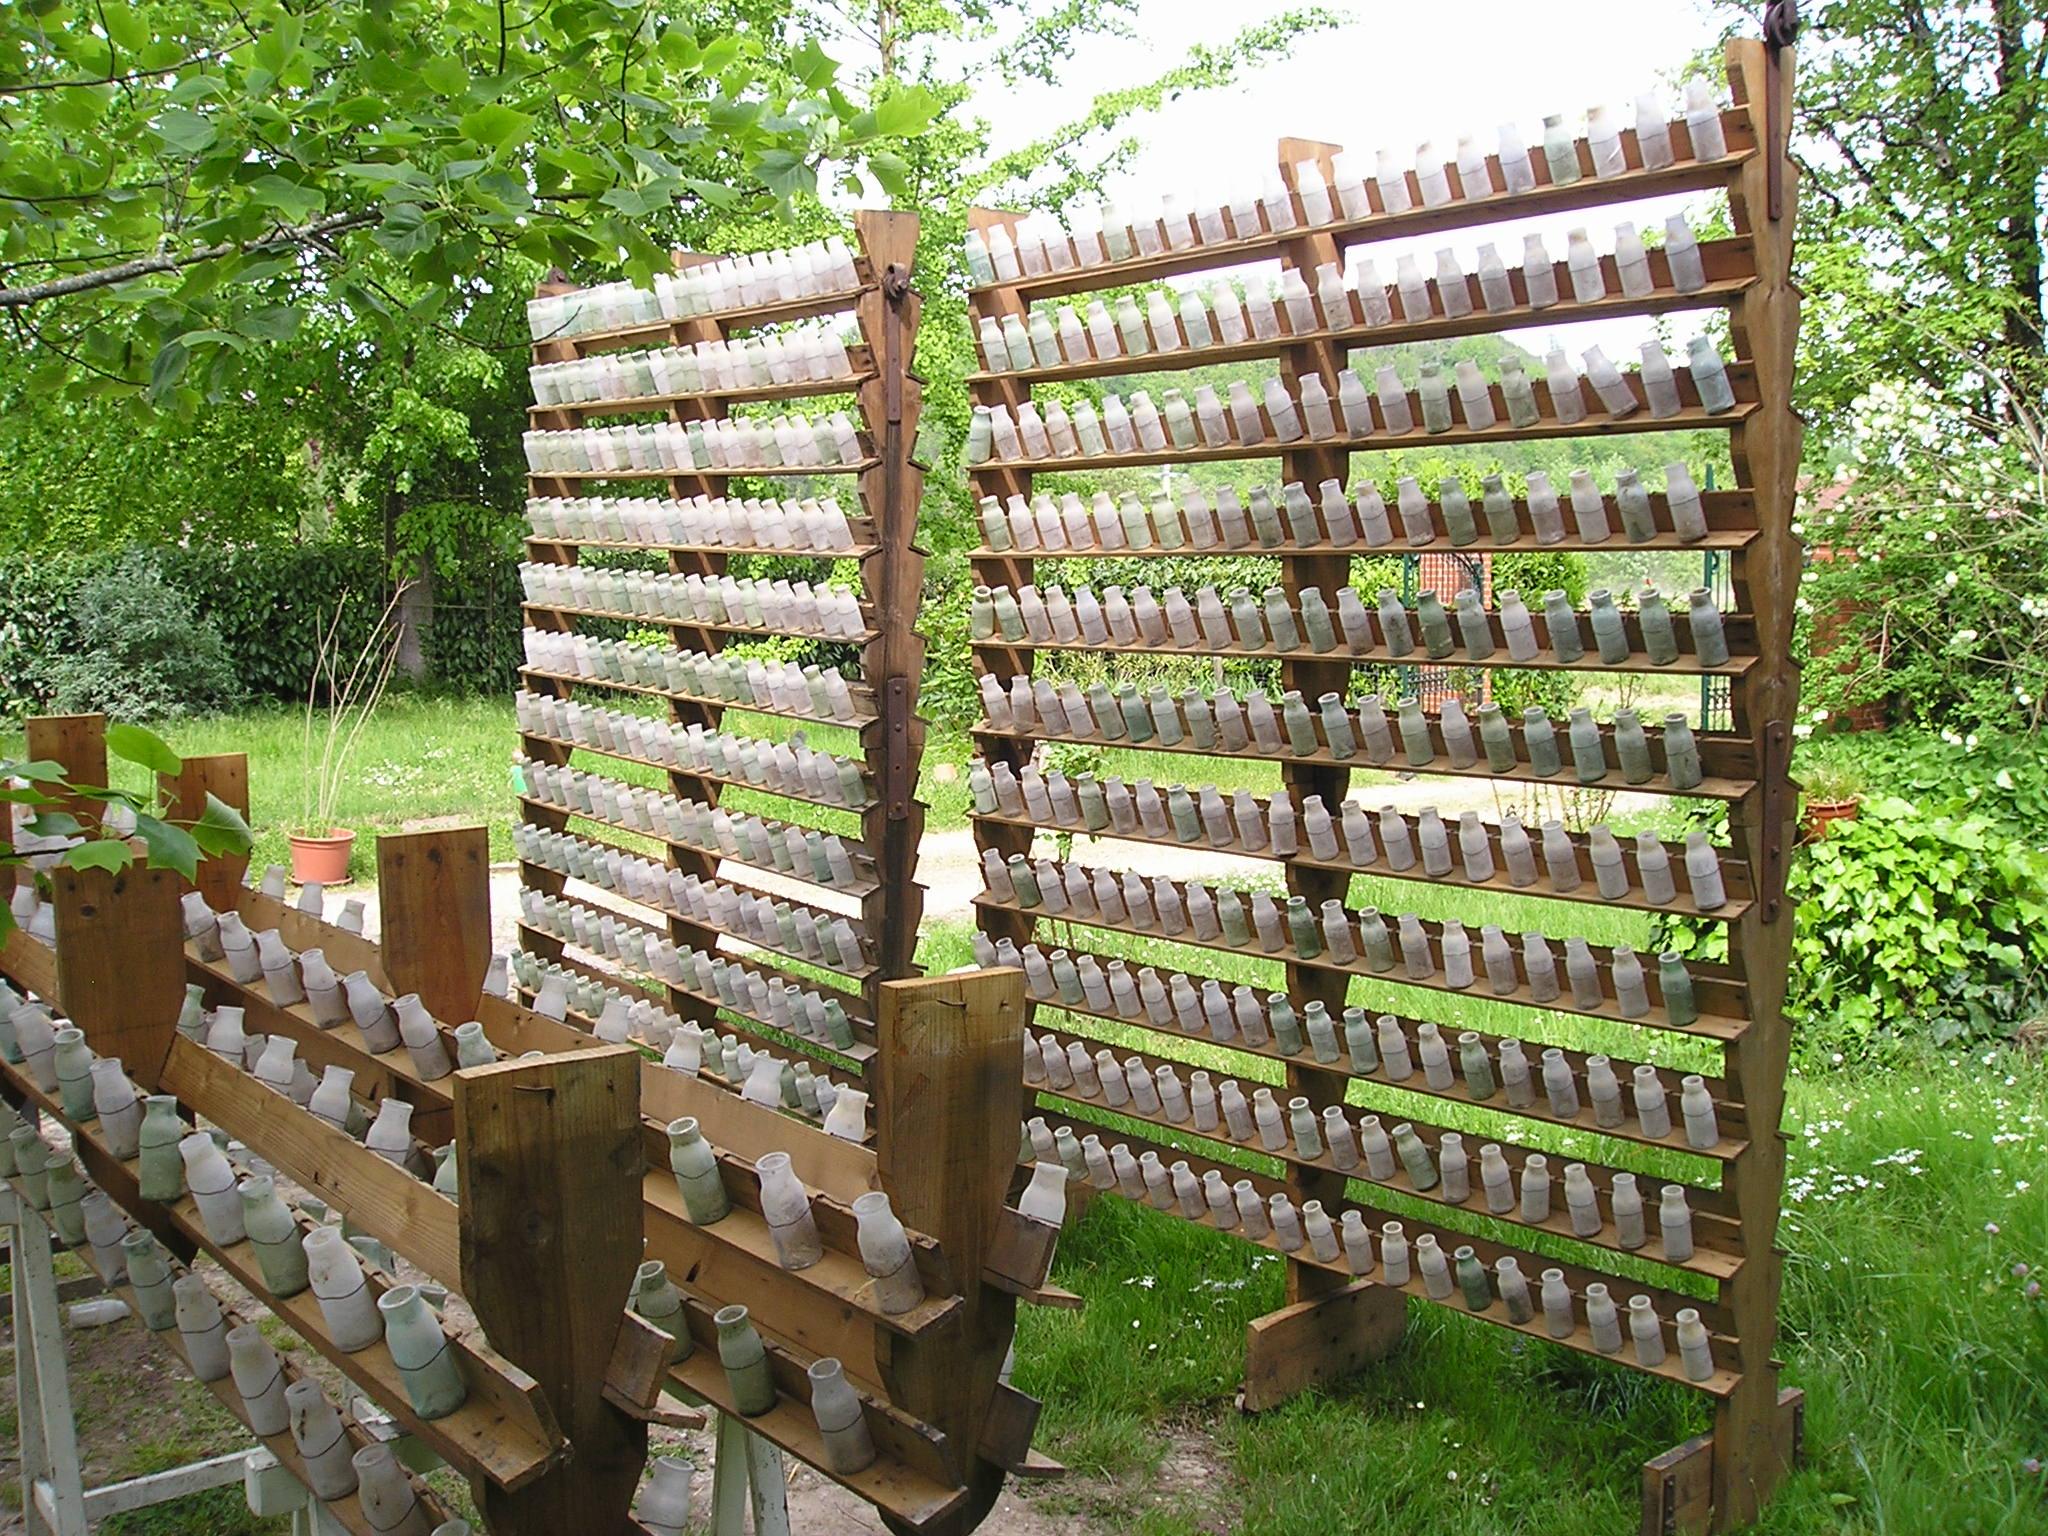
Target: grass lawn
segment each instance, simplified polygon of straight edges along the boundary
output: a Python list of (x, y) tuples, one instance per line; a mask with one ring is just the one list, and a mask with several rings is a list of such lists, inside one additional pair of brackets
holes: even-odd
[[(336, 824), (364, 834), (355, 856), (358, 880), (373, 870), (367, 835), (431, 821), (483, 822), (490, 828), (494, 861), (510, 860), (514, 799), (511, 765), (518, 743), (511, 700), (394, 691), (361, 734), (335, 810)], [(279, 706), (167, 723), (158, 732), (181, 755), (241, 752), (248, 754), (256, 866), (288, 860), (287, 830), (303, 820), (304, 715)], [(928, 825), (938, 828), (963, 826), (967, 809), (964, 768), (949, 776), (948, 766), (964, 764), (968, 751), (964, 735), (933, 731), (928, 742), (922, 796), (929, 808)], [(802, 727), (793, 721), (734, 717), (734, 728), (776, 740)], [(662, 775), (629, 764), (607, 763), (607, 774), (654, 785)], [(726, 802), (734, 808), (787, 809), (784, 802), (734, 791)], [(20, 731), (0, 730), (0, 755), (19, 755), (24, 748)], [(142, 788), (141, 772), (117, 763), (114, 776), (120, 788)], [(813, 729), (814, 745), (843, 751), (846, 744)]]
[[(1041, 1495), (1110, 1530), (1177, 1536), (1213, 1531), (1310, 1536), (1379, 1529), (1484, 1536), (1530, 1533), (1613, 1536), (1637, 1530), (1639, 1463), (1708, 1426), (1703, 1399), (1416, 1301), (1401, 1349), (1336, 1388), (1250, 1419), (1232, 1411), (1246, 1321), (1282, 1303), (1281, 1265), (1243, 1244), (1107, 1195), (1062, 1242), (1056, 1278), (1088, 1299), (1084, 1312), (1023, 1311), (1015, 1382), (1046, 1402), (1040, 1440), (1083, 1477)], [(2014, 1536), (2048, 1530), (2042, 1474), (2028, 1462), (2048, 1454), (2048, 1310), (2013, 1267), (2048, 1261), (2048, 1069), (2003, 1054), (1928, 1075), (1794, 1081), (1789, 1120), (1791, 1179), (1784, 1227), (1783, 1381), (1808, 1393), (1807, 1462), (1757, 1527), (1767, 1533)], [(1206, 1441), (1226, 1475), (1200, 1487), (1162, 1486), (1161, 1469), (1191, 1434)]]
[[(1401, 1349), (1337, 1387), (1251, 1419), (1233, 1411), (1246, 1323), (1282, 1302), (1281, 1263), (1240, 1243), (1108, 1196), (1062, 1241), (1057, 1278), (1088, 1300), (1084, 1311), (1022, 1310), (1015, 1381), (1046, 1404), (1039, 1438), (1076, 1476), (1029, 1490), (1032, 1508), (1084, 1536), (1194, 1536), (1200, 1532), (1316, 1536), (1384, 1529), (1462, 1536), (1620, 1536), (1637, 1528), (1639, 1463), (1708, 1426), (1702, 1398), (1417, 1302)], [(2014, 1266), (2048, 1264), (2048, 1066), (2016, 1053), (1989, 1053), (1871, 1075), (1794, 1076), (1787, 1123), (1791, 1166), (1785, 1221), (1784, 1381), (1808, 1392), (1808, 1460), (1758, 1528), (1784, 1536), (2048, 1533), (2043, 1477), (2029, 1460), (2048, 1456), (2048, 1310)], [(514, 732), (509, 702), (395, 694), (364, 735), (337, 819), (367, 834), (433, 818), (477, 819), (491, 826), (494, 858), (509, 857)], [(163, 733), (179, 752), (248, 752), (259, 862), (284, 858), (284, 827), (299, 817), (300, 718), (284, 709), (177, 724)], [(1609, 1021), (1554, 1017), (1546, 1028), (1555, 1041), (1689, 1069), (1706, 1064), (1698, 1043)], [(1077, 928), (1068, 938), (1103, 952), (1272, 983), (1276, 965)], [(1361, 877), (1351, 900), (1481, 924), (1494, 914), (1483, 895)], [(935, 831), (964, 823), (964, 738), (933, 732), (923, 789)], [(1646, 941), (1643, 914), (1580, 904), (1556, 911), (1554, 930), (1608, 944)], [(1527, 1014), (1483, 997), (1430, 993), (1430, 1014), (1512, 1034)], [(1250, 1082), (1278, 1080), (1276, 1064), (1185, 1039), (1164, 1053)], [(968, 960), (968, 925), (932, 924), (921, 951), (934, 970)], [(1486, 1109), (1429, 1101), (1433, 1121), (1484, 1134), (1494, 1124)], [(1357, 1084), (1353, 1098), (1396, 1113), (1418, 1104), (1396, 1088)], [(1358, 981), (1356, 1000), (1402, 1009), (1405, 987)], [(1568, 1154), (1574, 1134), (1523, 1121), (1522, 1139)], [(181, 1524), (166, 1510), (153, 1531), (221, 1531), (222, 1511)], [(1673, 1175), (1705, 1176), (1684, 1153), (1660, 1153)], [(1570, 1255), (1570, 1241), (1522, 1233), (1525, 1245)], [(1441, 1231), (1458, 1220), (1426, 1206)]]

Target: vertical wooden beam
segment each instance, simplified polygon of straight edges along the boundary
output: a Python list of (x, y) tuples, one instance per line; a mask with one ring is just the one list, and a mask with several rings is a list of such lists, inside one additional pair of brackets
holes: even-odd
[(863, 650), (862, 677), (874, 692), (878, 720), (862, 731), (862, 744), (877, 798), (862, 816), (862, 838), (876, 863), (877, 889), (863, 904), (862, 917), (877, 969), (865, 1002), (873, 1014), (879, 982), (915, 975), (914, 953), (924, 896), (914, 877), (925, 812), (916, 795), (926, 726), (915, 710), (926, 645), (914, 622), (920, 609), (925, 556), (914, 542), (924, 470), (912, 457), (922, 406), (922, 383), (911, 371), (922, 299), (909, 287), (916, 254), (918, 219), (911, 213), (863, 211), (853, 217), (860, 246), (878, 286), (862, 295), (854, 314), (878, 370), (860, 392), (862, 412), (878, 461), (862, 478), (862, 499), (874, 525), (877, 549), (864, 561), (864, 585), (879, 621), (877, 638)]
[(974, 1455), (1015, 1326), (1015, 1298), (979, 1282), (1014, 1169), (1023, 1102), (1021, 1041), (1025, 1007), (1022, 971), (1003, 968), (917, 980), (894, 981), (882, 985), (874, 1111), (878, 1174), (898, 1216), (908, 1227), (936, 1239), (965, 1304), (961, 1330), (933, 1340), (877, 1334), (878, 1365), (895, 1405), (943, 1430), (958, 1475), (973, 1496), (943, 1524), (941, 1534), (972, 1531), (1000, 1492), (1003, 1470)]
[[(102, 713), (77, 715), (31, 717), (26, 723), (27, 756), (32, 760), (52, 760), (62, 765), (68, 781), (77, 784), (105, 788), (108, 781), (108, 760), (105, 740), (106, 718)], [(99, 802), (66, 795), (58, 808), (71, 813), (83, 824), (92, 825), (99, 821)]]
[[(1245, 1389), (1241, 1401), (1247, 1412), (1275, 1406), (1294, 1393), (1349, 1373), (1392, 1350), (1405, 1328), (1404, 1298), (1388, 1287), (1356, 1284), (1320, 1266), (1288, 1263), (1286, 1279), (1288, 1307), (1247, 1329)], [(1350, 585), (1351, 563), (1348, 553), (1281, 553), (1281, 585), (1297, 609), (1304, 588), (1334, 593)], [(1280, 455), (1283, 482), (1299, 482), (1314, 501), (1324, 479), (1348, 482), (1351, 456), (1342, 449), (1301, 445)], [(1326, 691), (1348, 699), (1353, 672), (1349, 660), (1282, 662), (1282, 689), (1299, 692), (1313, 714)], [(1342, 1019), (1349, 979), (1325, 967), (1286, 965), (1288, 995), (1298, 1012), (1319, 1000), (1334, 1019)], [(1298, 812), (1308, 796), (1319, 796), (1334, 815), (1349, 790), (1349, 770), (1343, 767), (1285, 762), (1281, 773)], [(1298, 378), (1318, 374), (1334, 401), (1348, 349), (1330, 341), (1307, 340), (1288, 347), (1279, 360), (1282, 374)], [(1331, 234), (1306, 225), (1304, 210), (1296, 209), (1303, 226), (1281, 246), (1282, 265), (1298, 270), (1313, 293), (1317, 266), (1343, 260)], [(1349, 1075), (1291, 1061), (1287, 1066), (1287, 1095), (1305, 1097), (1316, 1114), (1343, 1101)], [(1346, 873), (1289, 862), (1285, 868), (1288, 893), (1302, 896), (1318, 917), (1323, 901), (1346, 898), (1350, 882)], [(1291, 194), (1297, 191), (1297, 165), (1313, 161), (1333, 183), (1333, 160), (1341, 145), (1284, 137), (1276, 148), (1281, 178)], [(1334, 1212), (1345, 1200), (1345, 1179), (1341, 1174), (1289, 1165), (1285, 1178), (1293, 1201), (1320, 1200)]]
[(454, 1025), (473, 1019), (492, 953), (488, 832), (479, 826), (417, 833), (381, 835), (377, 841), (382, 956), (392, 985), (401, 992), (417, 992), (430, 1015)]
[(461, 1071), (454, 1075), (462, 1266), (462, 1288), (494, 1349), (535, 1378), (574, 1451), (568, 1460), (517, 1493), (487, 1486), (479, 1490), (490, 1529), (511, 1536), (557, 1536), (566, 1530), (616, 1536), (638, 1531), (628, 1514), (646, 1455), (646, 1427), (604, 1400), (603, 1388), (642, 1248), (643, 1149), (639, 1111), (639, 1055), (629, 1047), (599, 1047)]
[(158, 1092), (160, 1073), (169, 1054), (184, 993), (185, 973), (179, 878), (172, 870), (148, 870), (133, 862), (119, 871), (58, 867), (52, 871), (59, 989), (67, 1012), (96, 1054), (120, 1057), (130, 1077), (146, 1092)]
[[(251, 811), (247, 755), (242, 752), (184, 757), (179, 775), (159, 775), (158, 784), (173, 819), (189, 823), (203, 816), (209, 793), (249, 819)], [(250, 861), (248, 854), (209, 858), (201, 863), (194, 886), (216, 912), (233, 909), (239, 888), (244, 884)]]
[[(1763, 406), (1730, 436), (1737, 481), (1754, 492), (1759, 535), (1732, 559), (1736, 601), (1754, 613), (1760, 660), (1732, 690), (1734, 730), (1754, 743), (1758, 785), (1729, 809), (1729, 845), (1751, 867), (1757, 900), (1730, 933), (1730, 966), (1746, 984), (1751, 1025), (1725, 1054), (1730, 1095), (1744, 1106), (1751, 1140), (1723, 1177), (1740, 1220), (1747, 1257), (1740, 1273), (1724, 1287), (1742, 1378), (1736, 1390), (1714, 1405), (1710, 1530), (1727, 1531), (1750, 1526), (1790, 1468), (1797, 1448), (1781, 1406), (1774, 1355), (1783, 1264), (1776, 1242), (1786, 1156), (1781, 1126), (1790, 1042), (1782, 1005), (1793, 930), (1783, 885), (1796, 799), (1789, 775), (1789, 725), (1797, 706), (1800, 672), (1790, 653), (1802, 550), (1791, 528), (1804, 425), (1790, 405), (1801, 297), (1790, 276), (1798, 175), (1787, 148), (1794, 77), (1789, 49), (1775, 73), (1768, 67), (1766, 43), (1744, 38), (1727, 44), (1725, 56), (1735, 102), (1749, 111), (1762, 152), (1747, 164), (1730, 192), (1731, 220), (1754, 240), (1758, 282), (1731, 307), (1730, 324), (1737, 351), (1753, 360)], [(1770, 186), (1772, 161), (1781, 161), (1782, 197), (1774, 218)], [(1766, 109), (1774, 73), (1779, 99), (1775, 115)]]

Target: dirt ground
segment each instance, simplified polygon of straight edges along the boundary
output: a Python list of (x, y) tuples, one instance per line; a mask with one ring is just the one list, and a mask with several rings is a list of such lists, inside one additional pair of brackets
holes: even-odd
[[(67, 1357), (88, 1487), (170, 1467), (251, 1444), (244, 1430), (132, 1316), (112, 1325), (67, 1330)], [(980, 1531), (989, 1536), (1117, 1536), (1132, 1529), (1142, 1509), (1156, 1505), (1209, 1512), (1198, 1528), (1222, 1535), (1231, 1529), (1226, 1508), (1217, 1502), (1231, 1475), (1208, 1437), (1192, 1429), (1175, 1433), (1155, 1475), (1138, 1482), (1072, 1476), (1046, 1483), (1010, 1484)], [(259, 1522), (247, 1513), (239, 1486), (231, 1486), (191, 1500), (107, 1522), (98, 1530), (120, 1536), (252, 1536), (284, 1531), (283, 1522)], [(885, 1536), (873, 1509), (808, 1468), (791, 1461), (786, 1482), (792, 1527), (797, 1536)], [(14, 1393), (14, 1339), (11, 1324), (0, 1331), (0, 1536), (23, 1530)], [(693, 1483), (699, 1517), (708, 1516), (712, 1476), (711, 1432), (655, 1429), (652, 1455), (686, 1455), (697, 1465)], [(458, 1478), (444, 1468), (429, 1481), (462, 1515), (472, 1513)], [(216, 1269), (208, 1277), (223, 1296), (235, 1296), (247, 1314), (260, 1320), (268, 1314)], [(301, 1349), (300, 1354), (339, 1402), (345, 1382), (323, 1360)], [(84, 1273), (84, 1266), (68, 1255), (58, 1255), (59, 1279)]]

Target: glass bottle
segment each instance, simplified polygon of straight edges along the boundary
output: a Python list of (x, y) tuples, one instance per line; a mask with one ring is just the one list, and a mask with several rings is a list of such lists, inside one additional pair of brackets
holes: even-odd
[(763, 1343), (751, 1324), (747, 1306), (734, 1304), (719, 1309), (713, 1316), (718, 1335), (718, 1351), (735, 1409), (743, 1415), (754, 1416), (767, 1412), (776, 1405), (777, 1395)]
[(437, 1419), (455, 1411), (465, 1403), (468, 1390), (447, 1335), (416, 1285), (398, 1285), (378, 1297), (377, 1308), (384, 1325), (385, 1341), (414, 1411), (423, 1419)]

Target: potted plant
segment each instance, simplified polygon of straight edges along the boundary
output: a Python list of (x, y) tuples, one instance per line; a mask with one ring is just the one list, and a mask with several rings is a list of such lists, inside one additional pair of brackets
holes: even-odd
[(337, 884), (347, 879), (356, 832), (336, 825), (335, 806), (361, 734), (380, 705), (399, 656), (397, 612), (405, 589), (402, 584), (392, 595), (352, 663), (343, 672), (342, 626), (350, 598), (344, 593), (318, 639), (304, 716), (301, 774), (301, 812), (297, 824), (288, 830), (293, 876), (299, 883)]
[(1817, 841), (1826, 836), (1829, 822), (1852, 819), (1857, 815), (1863, 783), (1861, 775), (1843, 763), (1824, 762), (1800, 769), (1800, 776), (1804, 792), (1804, 824), (1808, 841)]

